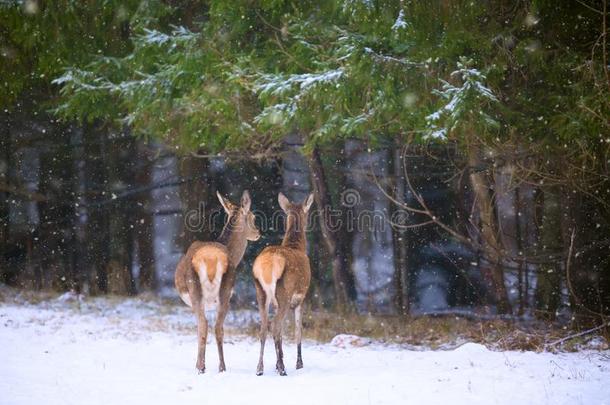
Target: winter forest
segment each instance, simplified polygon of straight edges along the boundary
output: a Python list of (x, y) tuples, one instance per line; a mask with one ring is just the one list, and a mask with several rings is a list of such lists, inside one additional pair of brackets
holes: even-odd
[(268, 402), (269, 390), (292, 403), (404, 404), (408, 403), (604, 404), (610, 394), (610, 311), (610, 13), (608, 0), (223, 0), (0, 0), (0, 404), (79, 403), (85, 396), (91, 403)]

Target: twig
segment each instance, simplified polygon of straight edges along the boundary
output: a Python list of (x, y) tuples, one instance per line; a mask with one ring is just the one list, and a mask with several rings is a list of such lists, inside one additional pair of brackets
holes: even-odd
[(606, 77), (606, 84), (610, 86), (610, 73), (608, 68), (607, 53), (607, 0), (604, 0), (603, 3), (602, 27), (603, 34), (602, 49), (602, 57), (605, 75)]
[(587, 312), (591, 314), (600, 317), (603, 321), (605, 318), (605, 314), (597, 312), (590, 309), (584, 305), (574, 290), (572, 285), (571, 278), (571, 261), (573, 254), (574, 241), (576, 233), (576, 228), (573, 228), (572, 230), (566, 263), (566, 282), (568, 289), (568, 291), (573, 298), (576, 305), (583, 309)]
[(575, 0), (583, 6), (596, 13), (602, 15), (603, 13), (602, 11), (595, 8), (589, 5), (583, 1), (579, 0)]
[(547, 348), (561, 344), (567, 341), (572, 339), (590, 334), (598, 330), (602, 329), (606, 327), (610, 327), (610, 322), (607, 322), (596, 327), (574, 334), (565, 337), (557, 340), (553, 342), (545, 344), (544, 348), (547, 349)]
[(576, 230), (577, 229), (573, 228), (571, 233), (569, 249), (568, 250), (568, 254), (566, 262), (566, 282), (569, 292), (574, 299), (576, 304), (580, 306), (580, 302), (578, 297), (575, 293), (572, 286), (570, 273), (571, 267), (571, 261), (573, 250), (575, 235)]

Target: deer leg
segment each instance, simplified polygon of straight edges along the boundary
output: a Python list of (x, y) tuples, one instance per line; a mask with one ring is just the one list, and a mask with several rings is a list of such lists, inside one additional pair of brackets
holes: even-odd
[(205, 353), (207, 340), (208, 326), (208, 322), (204, 312), (204, 305), (202, 301), (202, 295), (201, 286), (197, 274), (191, 270), (192, 274), (186, 277), (189, 301), (191, 302), (191, 307), (197, 319), (197, 329), (198, 351), (196, 365), (196, 367), (200, 374), (205, 373)]
[(302, 354), (301, 351), (302, 329), (302, 304), (295, 308), (295, 340), (297, 344), (297, 356), (296, 369), (300, 369), (303, 368)]
[(282, 376), (287, 376), (283, 360), (282, 337), (282, 329), (285, 317), (287, 312), (286, 309), (286, 305), (280, 305), (277, 310), (272, 323), (272, 331), (274, 339), (277, 359), (276, 366), (276, 371)]
[(226, 368), (224, 360), (223, 344), (224, 334), (224, 322), (226, 315), (228, 311), (229, 303), (227, 298), (226, 302), (222, 297), (221, 300), (218, 311), (215, 326), (215, 335), (218, 349), (219, 361), (219, 372), (223, 372), (226, 371)]
[(200, 374), (203, 374), (205, 371), (205, 354), (207, 339), (208, 327), (208, 323), (203, 311), (203, 308), (199, 307), (196, 311), (197, 311), (198, 328), (198, 353), (197, 358), (196, 367)]
[(267, 335), (268, 331), (268, 303), (266, 299), (266, 295), (259, 282), (255, 279), (256, 293), (257, 299), (261, 321), (260, 332), (260, 349), (259, 360), (256, 373), (259, 376), (263, 374), (264, 364), (263, 366), (264, 349)]

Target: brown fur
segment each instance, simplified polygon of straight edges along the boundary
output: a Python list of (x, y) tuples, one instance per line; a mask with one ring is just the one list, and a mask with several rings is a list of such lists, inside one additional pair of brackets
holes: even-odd
[(261, 317), (261, 326), (260, 333), (261, 347), (257, 375), (262, 375), (264, 347), (268, 330), (268, 315), (270, 303), (274, 305), (275, 313), (271, 326), (275, 343), (277, 359), (276, 369), (280, 375), (286, 375), (283, 359), (282, 342), (282, 326), (289, 309), (293, 309), (295, 313), (295, 330), (297, 345), (297, 369), (303, 367), (301, 352), (302, 318), (302, 304), (309, 288), (311, 276), (310, 264), (306, 249), (305, 228), (308, 211), (313, 201), (312, 195), (302, 204), (292, 204), (280, 193), (278, 200), (280, 205), (287, 215), (286, 232), (281, 246), (269, 246), (262, 251), (254, 262), (253, 269), (258, 304)]
[(218, 268), (218, 262), (220, 262), (223, 275), (228, 270), (228, 255), (224, 246), (218, 246), (211, 244), (209, 244), (202, 247), (196, 251), (191, 262), (193, 268), (200, 278), (203, 276), (199, 273), (200, 269), (204, 268), (208, 271), (206, 275), (211, 283), (214, 279)]
[(286, 260), (284, 256), (280, 254), (276, 254), (271, 248), (266, 248), (257, 258), (253, 270), (255, 278), (267, 284), (271, 284), (273, 279), (277, 280), (282, 276)]
[[(242, 196), (241, 206), (236, 206), (218, 194), (218, 197), (228, 216), (224, 229), (217, 242), (193, 242), (185, 254), (180, 260), (177, 266), (175, 276), (175, 285), (181, 297), (193, 310), (197, 318), (198, 326), (198, 353), (196, 367), (202, 374), (205, 370), (205, 352), (207, 340), (208, 322), (204, 309), (205, 302), (213, 301), (217, 302), (217, 312), (215, 326), (215, 334), (219, 355), (219, 372), (226, 371), (223, 352), (224, 320), (229, 308), (229, 303), (236, 277), (236, 269), (244, 254), (248, 240), (257, 240), (260, 235), (254, 224), (254, 217), (250, 210), (250, 197), (246, 190)], [(202, 284), (211, 283), (217, 277), (218, 263), (222, 264), (220, 268), (222, 274), (217, 297), (205, 297)], [(205, 274), (200, 274), (201, 269), (205, 269)]]

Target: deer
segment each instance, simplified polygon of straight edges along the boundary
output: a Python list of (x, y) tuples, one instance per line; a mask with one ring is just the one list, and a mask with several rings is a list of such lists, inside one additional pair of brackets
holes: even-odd
[(270, 305), (274, 306), (275, 313), (272, 320), (271, 329), (274, 340), (277, 360), (276, 370), (280, 376), (287, 376), (283, 360), (282, 337), (282, 328), (289, 309), (294, 310), (295, 338), (297, 345), (297, 357), (296, 370), (303, 368), (302, 352), (301, 351), (303, 302), (309, 288), (311, 277), (310, 263), (307, 254), (307, 250), (305, 230), (308, 212), (313, 202), (313, 194), (310, 194), (304, 202), (300, 204), (291, 203), (283, 194), (279, 192), (278, 201), (280, 206), (287, 216), (285, 234), (280, 246), (268, 246), (258, 255), (253, 265), (253, 272), (257, 301), (261, 320), (260, 331), (260, 352), (256, 375), (261, 376), (264, 368), (263, 361), (265, 344), (269, 327), (269, 311)]
[(239, 206), (232, 203), (217, 192), (217, 196), (227, 215), (223, 230), (217, 240), (209, 242), (196, 241), (192, 243), (187, 251), (178, 263), (175, 274), (175, 286), (181, 298), (185, 304), (191, 307), (196, 316), (197, 322), (198, 353), (196, 363), (196, 368), (201, 375), (205, 372), (205, 357), (208, 329), (208, 317), (216, 310), (215, 335), (219, 357), (219, 372), (226, 371), (223, 348), (224, 328), (224, 321), (228, 311), (230, 299), (232, 295), (236, 277), (236, 269), (245, 252), (248, 241), (257, 241), (260, 237), (260, 231), (255, 227), (254, 214), (250, 211), (251, 199), (247, 189), (241, 197), (241, 202)]

